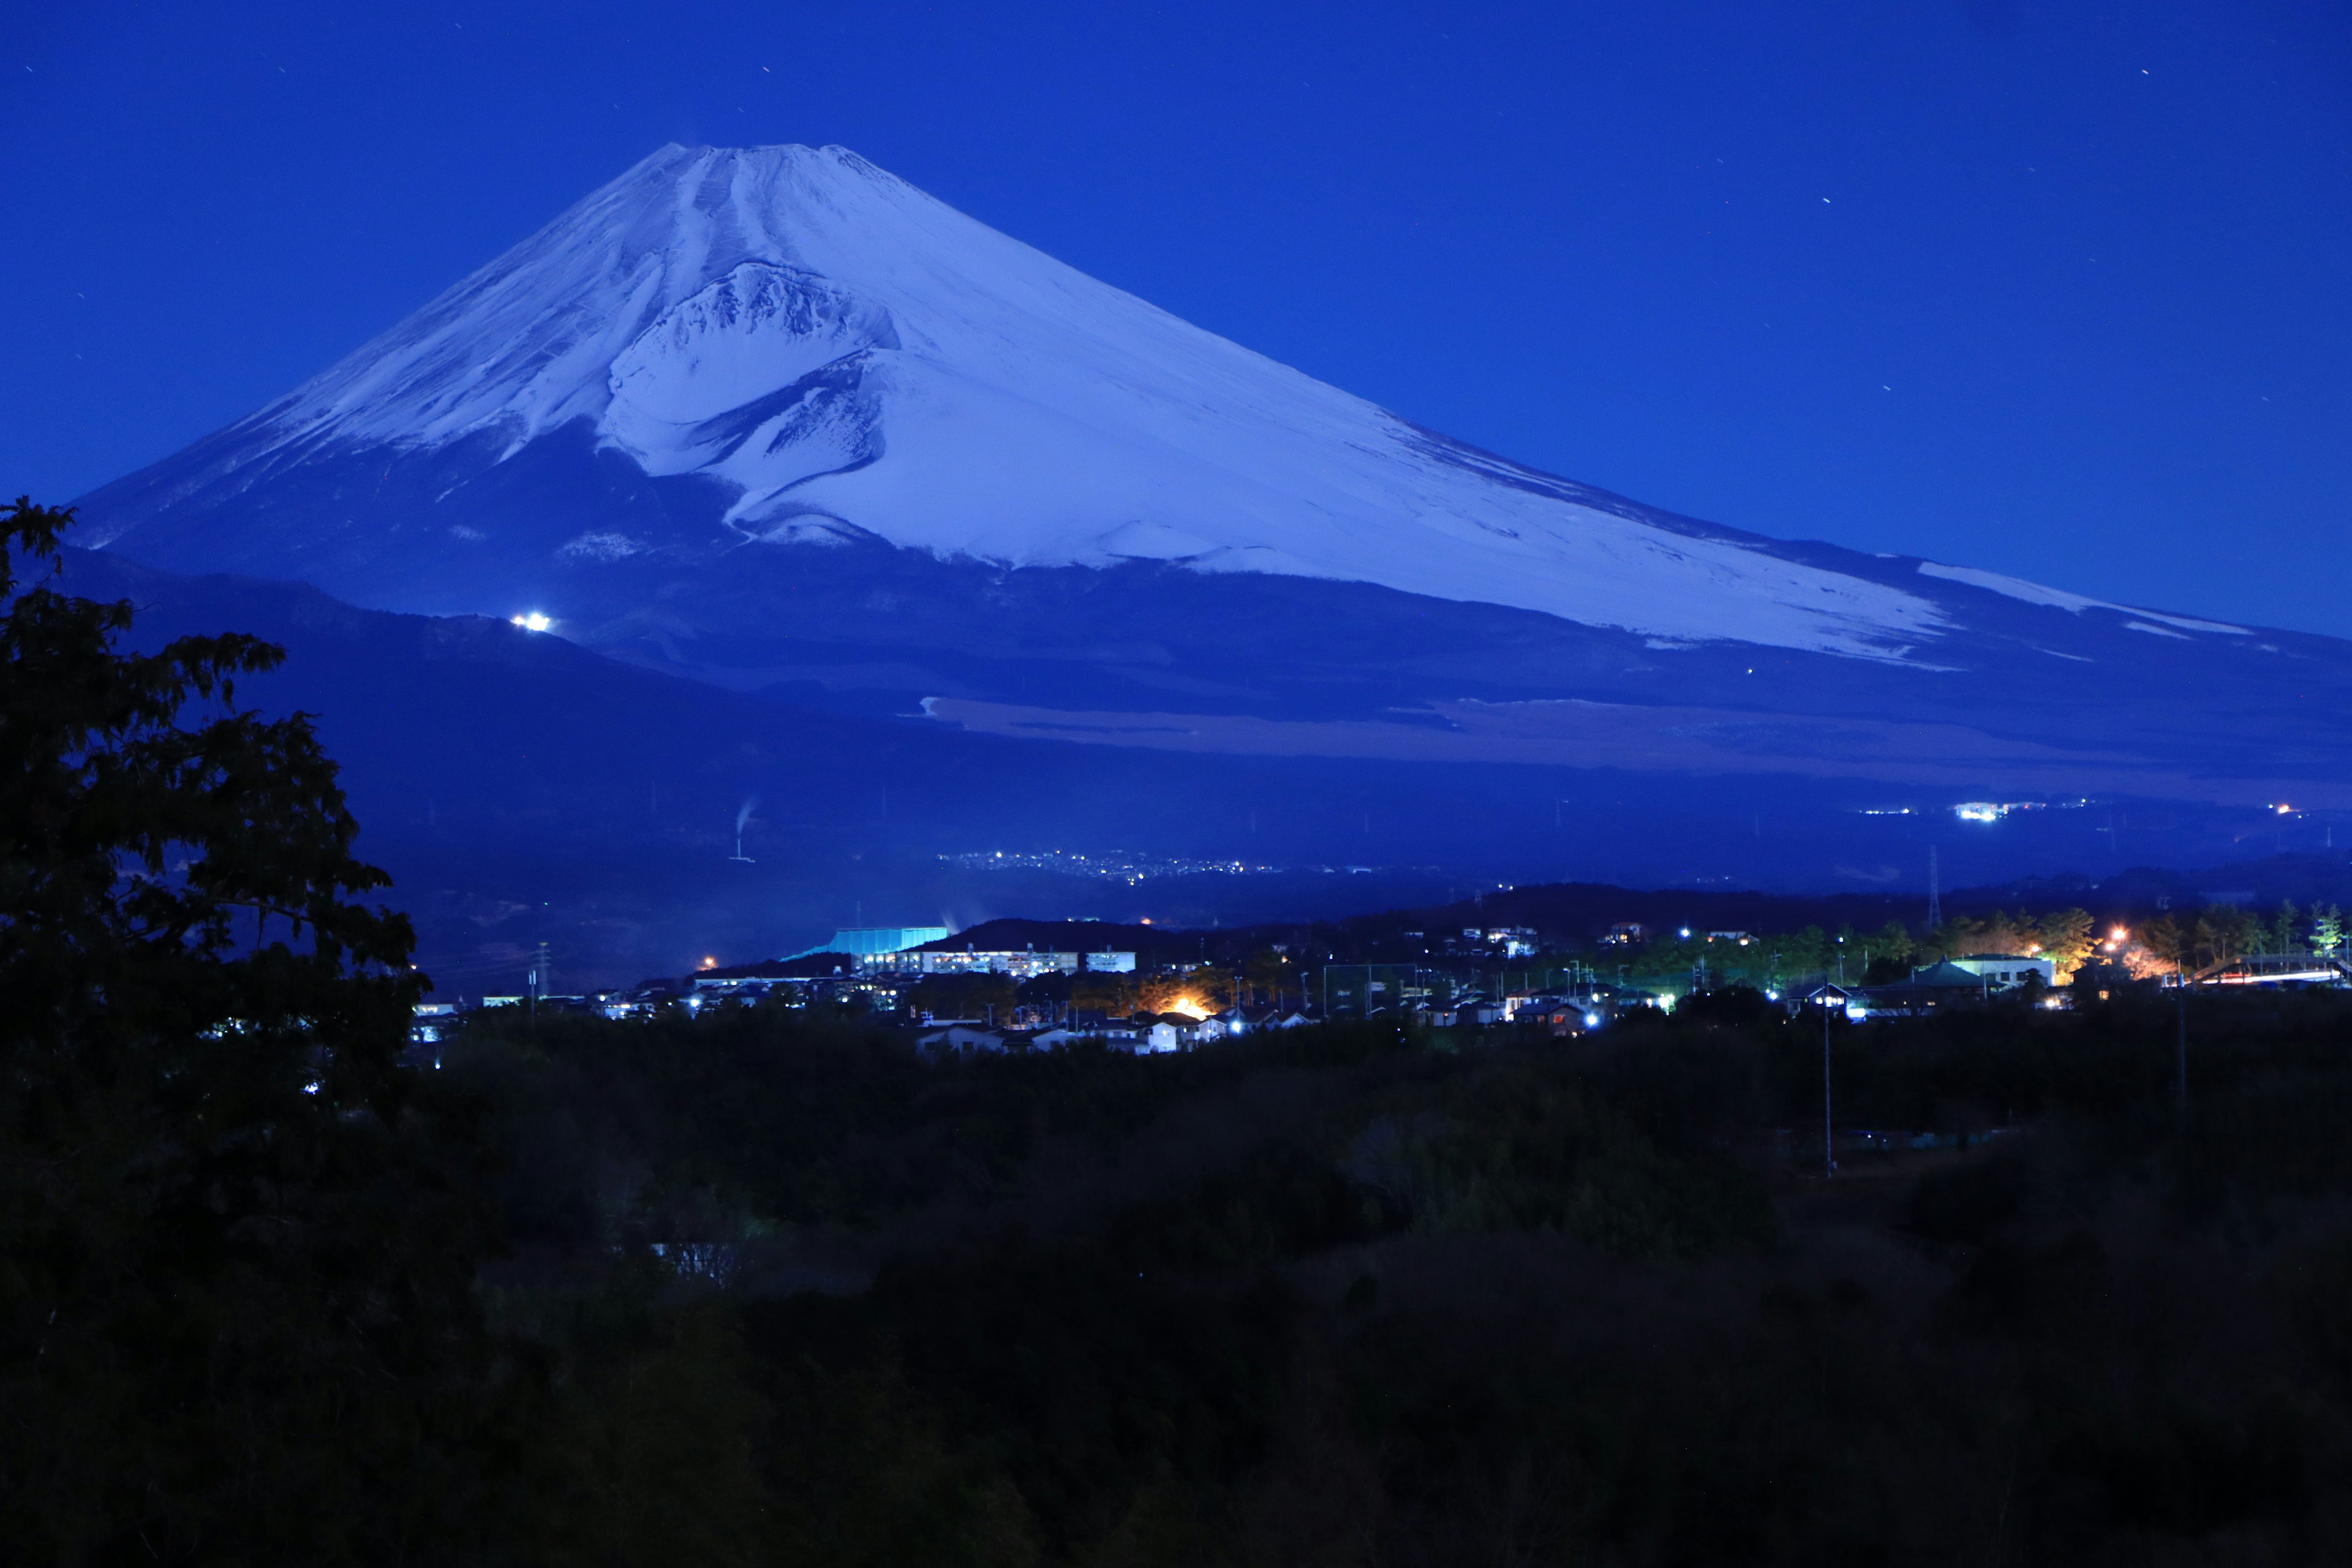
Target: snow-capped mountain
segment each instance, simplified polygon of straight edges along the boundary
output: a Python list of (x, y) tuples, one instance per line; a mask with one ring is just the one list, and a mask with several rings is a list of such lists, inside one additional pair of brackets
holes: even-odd
[(1164, 749), (1717, 773), (1776, 772), (2252, 804), (2347, 793), (2352, 647), (2117, 605), (1976, 569), (1763, 538), (1664, 513), (1454, 442), (1179, 320), (965, 216), (842, 148), (663, 149), (304, 387), (182, 453), (84, 498), (82, 542), (166, 569), (299, 578), (373, 609), (550, 616), (563, 636), (623, 658), (728, 687), (873, 713), (917, 713), (998, 735)]
[[(1512, 606), (1669, 639), (1715, 638), (1893, 658), (1948, 624), (1929, 595), (1790, 559), (1759, 540), (1660, 516), (1452, 442), (1187, 323), (977, 223), (841, 148), (690, 149), (670, 145), (279, 404), (231, 428), (187, 462), (94, 498), (92, 539), (164, 563), (258, 566), (316, 556), (320, 518), (271, 530), (238, 521), (241, 500), (325, 460), (389, 462), (457, 447), (485, 470), (566, 429), (655, 479), (697, 476), (719, 496), (711, 546), (871, 537), (938, 553), (1032, 567), (1174, 560), (1192, 568), (1370, 582), (1412, 594)], [(607, 513), (551, 539), (542, 520), (459, 522), (341, 541), (321, 584), (362, 602), (414, 607), (415, 569), (427, 560), (462, 601), (461, 583), (509, 585), (513, 552), (604, 561), (678, 545), (672, 531)]]

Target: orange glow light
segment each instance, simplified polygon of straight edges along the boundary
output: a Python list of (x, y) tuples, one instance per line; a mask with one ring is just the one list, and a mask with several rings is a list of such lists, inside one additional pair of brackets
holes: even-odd
[(710, 969), (717, 967), (717, 959), (713, 956), (705, 956), (701, 962), (701, 967), (705, 969)]

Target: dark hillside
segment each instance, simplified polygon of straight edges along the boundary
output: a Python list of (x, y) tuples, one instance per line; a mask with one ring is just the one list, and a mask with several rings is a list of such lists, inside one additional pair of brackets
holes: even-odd
[(2176, 1122), (2171, 1009), (2126, 1001), (2066, 1014), (2000, 1010), (1833, 1032), (1842, 1173), (1820, 1178), (1820, 1029), (1725, 994), (1578, 1043), (1355, 1025), (1144, 1059), (1088, 1053), (929, 1064), (856, 1024), (742, 1007), (636, 1026), (544, 1019), (536, 1037), (477, 1027), (446, 1069), (491, 1100), (509, 1158), (501, 1200), (518, 1246), (499, 1289), (599, 1404), (551, 1485), (583, 1539), (625, 1538), (668, 1504), (656, 1467), (611, 1421), (609, 1391), (632, 1387), (639, 1421), (679, 1430), (716, 1389), (736, 1403), (696, 1440), (740, 1471), (742, 1542), (795, 1542), (825, 1561), (1479, 1563), (1568, 1555), (1602, 1563), (2327, 1561), (2352, 1542), (2352, 1383), (2337, 1325), (2352, 1304), (2352, 1159), (2336, 1131), (2352, 1113), (2352, 1005), (2334, 995), (2202, 998), (2190, 1013), (2190, 1117)]

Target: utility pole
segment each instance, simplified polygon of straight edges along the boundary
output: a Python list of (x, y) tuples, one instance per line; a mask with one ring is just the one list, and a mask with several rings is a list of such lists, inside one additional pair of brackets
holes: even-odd
[(2177, 1009), (2177, 1048), (2176, 1117), (2180, 1131), (2185, 1136), (2188, 1121), (2188, 1064), (2185, 1002), (2188, 977), (2184, 964), (2176, 987)]
[(1931, 843), (1929, 854), (1927, 921), (1927, 934), (1931, 938), (1942, 923), (1940, 910), (1937, 847)]
[(1834, 1177), (1837, 1169), (1834, 1156), (1832, 1115), (1831, 1034), (1827, 981), (1825, 976), (1821, 996), (1823, 1028), (1822, 1044), (1824, 1111), (1824, 1148), (1825, 1177)]

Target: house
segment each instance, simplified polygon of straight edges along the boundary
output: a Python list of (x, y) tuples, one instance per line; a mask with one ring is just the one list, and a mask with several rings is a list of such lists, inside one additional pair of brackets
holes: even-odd
[(1906, 981), (1856, 990), (1850, 1009), (1858, 1005), (1870, 1017), (1922, 1016), (1944, 1007), (1976, 1005), (2011, 984), (1993, 978), (2001, 966), (1995, 964), (1990, 973), (1981, 973), (1951, 960), (1916, 969)]
[[(1304, 1020), (1303, 1016), (1269, 1005), (1231, 1007), (1199, 1023), (1192, 1031), (1195, 1041), (1204, 1041), (1260, 1032), (1269, 1028), (1295, 1027)], [(1183, 1024), (1171, 1016), (1171, 1020), (1182, 1033)]]
[(1229, 1010), (1218, 1017), (1231, 1034), (1257, 1033), (1268, 1030), (1296, 1028), (1313, 1022), (1298, 1010), (1269, 1005), (1260, 1005)]
[(2044, 987), (2054, 984), (2054, 963), (2047, 958), (2015, 954), (1974, 954), (1948, 960), (1950, 966), (1979, 977), (1995, 990), (2028, 983), (2030, 976), (2038, 975)]
[(1569, 995), (1541, 994), (1521, 998), (1509, 1016), (1512, 1023), (1540, 1026), (1558, 1037), (1598, 1028), (1609, 1020), (1601, 1004), (1593, 1000)]
[(1142, 1035), (1136, 1047), (1138, 1054), (1154, 1054), (1171, 1053), (1179, 1049), (1183, 1043), (1178, 1026), (1164, 1019), (1152, 1022)]
[(1486, 1026), (1507, 1021), (1507, 1008), (1481, 994), (1473, 992), (1455, 998), (1450, 1013), (1450, 1021), (1457, 1026)]
[(1031, 1045), (1041, 1049), (1063, 1049), (1083, 1042), (1097, 1042), (1113, 1050), (1134, 1051), (1145, 1030), (1130, 1020), (1109, 1020), (1100, 1012), (1082, 1011), (1076, 1013), (1068, 1026), (1045, 1029), (1031, 1037)]
[(917, 1046), (923, 1050), (939, 1054), (960, 1054), (1001, 1053), (1006, 1049), (1006, 1040), (1003, 1034), (982, 1026), (976, 1019), (950, 1023), (918, 1036)]
[(1825, 1007), (1832, 1011), (1843, 1013), (1852, 1022), (1862, 1022), (1871, 1014), (1870, 998), (1861, 987), (1853, 987), (1824, 980), (1808, 981), (1786, 994), (1785, 1005), (1792, 1011)]

